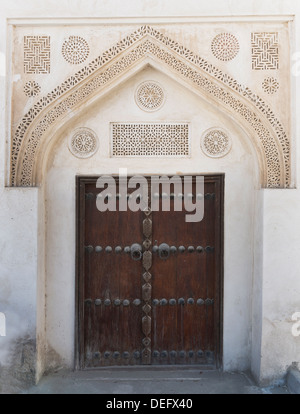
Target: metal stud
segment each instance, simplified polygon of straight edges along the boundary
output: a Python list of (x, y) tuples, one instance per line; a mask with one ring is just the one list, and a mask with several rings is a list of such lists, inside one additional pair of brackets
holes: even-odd
[(107, 254), (108, 253), (112, 253), (113, 250), (111, 246), (107, 246), (105, 250)]
[(130, 305), (130, 301), (126, 299), (126, 300), (123, 301), (123, 306), (128, 307)]
[(122, 247), (121, 246), (117, 246), (115, 249), (115, 253), (118, 254), (120, 254), (122, 251)]
[(95, 249), (96, 254), (97, 253), (101, 253), (102, 251), (103, 250), (101, 246), (96, 246)]
[(93, 356), (94, 355), (90, 352), (87, 352), (86, 355), (86, 359), (88, 360), (92, 360)]
[(119, 299), (115, 299), (114, 302), (115, 307), (116, 306), (120, 306), (121, 302), (121, 300)]
[(184, 305), (185, 303), (185, 299), (184, 298), (180, 298), (178, 301), (179, 306), (180, 305)]
[(175, 193), (171, 193), (170, 195), (170, 199), (175, 199)]
[(162, 299), (160, 302), (160, 303), (162, 306), (166, 306), (168, 303), (169, 302), (165, 299)]
[(130, 246), (126, 246), (124, 249), (124, 253), (129, 254), (131, 253), (131, 249)]
[(170, 299), (169, 304), (172, 306), (176, 305), (176, 299)]
[(195, 249), (193, 246), (189, 246), (188, 248), (188, 252), (191, 253), (192, 253), (196, 250)]
[(107, 359), (110, 357), (110, 352), (106, 351), (104, 354), (104, 358)]
[(114, 352), (113, 356), (116, 360), (117, 359), (120, 357), (120, 353), (118, 352)]
[(111, 304), (111, 300), (110, 299), (106, 299), (104, 302), (105, 307), (106, 306), (110, 306)]
[(100, 359), (101, 355), (101, 353), (100, 352), (96, 352), (94, 355), (94, 358), (99, 359)]
[(202, 193), (198, 193), (196, 197), (198, 201), (199, 200), (201, 200), (205, 197), (204, 196)]
[(214, 247), (208, 246), (205, 248), (205, 251), (208, 253), (212, 253), (214, 251)]
[(209, 306), (209, 305), (213, 305), (214, 301), (213, 299), (206, 299), (205, 302), (205, 304)]
[(197, 305), (201, 306), (205, 304), (203, 303), (205, 303), (203, 299), (201, 299), (201, 298), (197, 300)]
[(170, 352), (170, 356), (173, 358), (176, 358), (177, 354), (177, 352), (173, 350), (173, 351)]
[(170, 247), (170, 251), (172, 254), (176, 254), (177, 250), (176, 246), (172, 246)]
[(139, 299), (135, 299), (133, 302), (133, 303), (135, 306), (139, 306), (141, 304), (141, 300)]
[(151, 246), (151, 244), (152, 244), (150, 239), (147, 239), (143, 241), (143, 246), (145, 250), (149, 250)]
[(204, 248), (201, 246), (197, 246), (197, 248), (196, 249), (198, 253), (203, 253), (204, 252)]
[(164, 193), (166, 192), (162, 193), (162, 198), (165, 199), (169, 198), (169, 197), (168, 193)]
[(180, 246), (178, 249), (180, 253), (184, 253), (185, 251), (185, 247), (184, 246)]
[(211, 200), (215, 198), (215, 193), (208, 193), (206, 194), (205, 195), (205, 199), (207, 200)]
[(197, 353), (198, 357), (201, 358), (204, 356), (204, 352), (201, 350), (200, 349)]
[(85, 248), (88, 253), (92, 253), (93, 251), (93, 246), (89, 245), (90, 246), (86, 246)]
[(130, 355), (130, 353), (126, 351), (126, 352), (123, 353), (123, 358), (125, 359), (129, 359)]
[(152, 251), (153, 253), (157, 253), (159, 249), (159, 247), (157, 246), (153, 246)]
[(95, 301), (95, 305), (98, 306), (100, 306), (102, 304), (102, 300), (100, 299), (96, 299)]
[(154, 299), (153, 301), (153, 305), (156, 306), (157, 306), (161, 303), (160, 302), (158, 299)]
[(194, 354), (194, 353), (191, 349), (188, 354), (190, 358), (193, 358)]
[(183, 199), (184, 198), (184, 194), (180, 193), (179, 192), (178, 197), (179, 199)]
[(91, 306), (93, 302), (92, 299), (86, 299), (85, 302), (86, 305)]
[(188, 193), (187, 196), (188, 199), (193, 199), (194, 197), (194, 195), (192, 193)]
[(86, 195), (85, 193), (86, 199), (90, 200), (94, 198), (94, 194), (92, 193), (87, 193)]
[(179, 355), (181, 359), (182, 358), (185, 358), (186, 355), (185, 351), (180, 351)]
[(189, 298), (187, 301), (188, 304), (193, 305), (194, 303), (194, 299), (193, 298)]
[(162, 359), (163, 358), (167, 358), (168, 354), (168, 352), (166, 351), (162, 351), (161, 354)]
[(140, 352), (139, 351), (135, 351), (134, 353), (134, 357), (135, 359), (139, 359), (140, 357)]
[(153, 357), (156, 358), (158, 358), (160, 355), (159, 351), (154, 351), (153, 353)]
[(205, 351), (205, 356), (209, 359), (213, 359), (214, 357), (214, 353), (211, 351)]

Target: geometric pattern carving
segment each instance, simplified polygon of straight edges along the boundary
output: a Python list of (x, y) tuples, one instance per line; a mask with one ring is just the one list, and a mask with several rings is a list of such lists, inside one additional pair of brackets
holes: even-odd
[(143, 253), (143, 272), (142, 277), (145, 282), (142, 286), (142, 294), (143, 304), (142, 308), (143, 312), (142, 323), (142, 329), (144, 336), (142, 340), (143, 347), (142, 354), (142, 362), (145, 366), (151, 364), (151, 330), (152, 320), (151, 316), (152, 306), (151, 308), (152, 290), (151, 279), (152, 275), (149, 271), (152, 265), (152, 253), (151, 249), (152, 241), (152, 213), (151, 209), (147, 208), (144, 211), (143, 232), (144, 240), (149, 242)]
[(150, 81), (152, 82), (145, 82), (140, 85), (137, 89), (135, 97), (137, 105), (143, 110), (148, 111), (154, 111), (159, 109), (163, 105), (165, 97), (164, 92), (161, 86), (156, 82)]
[(268, 77), (263, 81), (262, 86), (263, 90), (268, 94), (273, 94), (277, 92), (279, 88), (279, 84), (278, 80), (272, 77)]
[(24, 36), (24, 74), (50, 74), (50, 36)]
[(220, 60), (225, 61), (229, 61), (235, 58), (237, 55), (239, 51), (239, 43), (236, 37), (230, 33), (221, 33), (214, 38), (211, 45), (212, 52), (214, 56)]
[(252, 70), (274, 70), (279, 69), (279, 58), (278, 37), (278, 33), (251, 33), (252, 53)]
[(189, 156), (190, 151), (189, 132), (189, 125), (185, 123), (111, 123), (112, 141), (112, 156), (122, 157), (131, 156), (161, 156), (166, 157), (173, 156)]
[(150, 26), (142, 26), (73, 75), (35, 104), (24, 116), (16, 130), (12, 141), (11, 154), (11, 185), (28, 186), (35, 185), (35, 178), (33, 174), (37, 151), (45, 133), (56, 121), (70, 111), (81, 102), (85, 101), (96, 91), (100, 90), (109, 82), (119, 76), (132, 66), (148, 56), (155, 59), (192, 85), (196, 90), (209, 96), (218, 104), (228, 110), (237, 118), (242, 120), (252, 131), (263, 156), (264, 179), (262, 185), (270, 188), (289, 187), (290, 181), (290, 141), (283, 126), (267, 103), (249, 88), (240, 84), (233, 78), (194, 53)]
[(63, 56), (68, 63), (73, 64), (78, 64), (82, 63), (88, 58), (89, 52), (89, 46), (86, 40), (81, 37), (77, 36), (70, 36), (69, 39), (64, 42), (62, 48), (62, 52)]
[(201, 140), (201, 146), (202, 150), (207, 156), (215, 158), (219, 158), (224, 156), (228, 154), (231, 148), (231, 141), (227, 134), (223, 130), (219, 129), (214, 129), (214, 128), (205, 132)]
[(24, 87), (24, 91), (26, 96), (31, 97), (37, 96), (41, 91), (41, 88), (39, 84), (34, 81), (30, 81), (26, 83)]
[(85, 128), (78, 128), (73, 135), (69, 138), (69, 148), (73, 155), (79, 158), (88, 158), (95, 154), (98, 149), (98, 141), (97, 137), (95, 133), (89, 129)]

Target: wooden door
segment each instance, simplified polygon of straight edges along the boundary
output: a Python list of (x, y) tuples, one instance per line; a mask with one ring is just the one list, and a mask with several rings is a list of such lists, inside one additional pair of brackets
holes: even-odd
[[(115, 211), (99, 212), (96, 206), (96, 198), (99, 191), (96, 187), (96, 178), (77, 177), (77, 217), (78, 221), (77, 254), (77, 366), (81, 368), (94, 368), (104, 366), (139, 365), (200, 365), (219, 366), (221, 362), (222, 314), (222, 270), (223, 176), (206, 176), (205, 181), (205, 200), (204, 219), (198, 223), (185, 223), (186, 211), (174, 211), (171, 198), (171, 211), (144, 212), (120, 211)], [(133, 245), (140, 246), (141, 250), (132, 251)], [(197, 191), (193, 183), (193, 195)]]

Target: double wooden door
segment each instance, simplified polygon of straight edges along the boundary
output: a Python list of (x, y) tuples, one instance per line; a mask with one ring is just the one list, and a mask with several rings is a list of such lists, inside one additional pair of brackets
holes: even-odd
[[(221, 362), (222, 317), (222, 272), (223, 180), (221, 176), (205, 176), (204, 197), (204, 217), (201, 222), (189, 223), (185, 222), (186, 210), (174, 211), (171, 197), (171, 211), (117, 211), (111, 211), (101, 212), (97, 209), (96, 200), (99, 191), (96, 187), (97, 177), (77, 177), (77, 364), (81, 369), (108, 366), (141, 365), (200, 365), (219, 366)], [(195, 185), (193, 183), (193, 196), (197, 197)]]

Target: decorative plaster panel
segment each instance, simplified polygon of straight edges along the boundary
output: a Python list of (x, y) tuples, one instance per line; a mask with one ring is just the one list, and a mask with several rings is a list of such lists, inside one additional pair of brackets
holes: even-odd
[(269, 187), (288, 187), (290, 183), (290, 142), (283, 126), (269, 106), (260, 97), (231, 77), (194, 53), (153, 28), (148, 26), (143, 26), (111, 48), (64, 82), (43, 98), (29, 110), (18, 127), (13, 138), (11, 157), (11, 185), (29, 186), (35, 184), (36, 179), (33, 174), (38, 149), (43, 143), (43, 137), (51, 127), (81, 103), (85, 102), (97, 92), (118, 78), (129, 69), (143, 60), (149, 57), (158, 62), (167, 73), (169, 71), (183, 80), (202, 95), (216, 103), (222, 108), (231, 113), (240, 124), (251, 131), (250, 135), (263, 155), (261, 161), (262, 185)]
[(232, 144), (228, 134), (221, 129), (213, 128), (204, 133), (201, 139), (201, 147), (203, 152), (208, 156), (214, 158), (219, 158), (223, 157), (228, 154), (231, 149)]
[(69, 143), (69, 148), (72, 154), (78, 158), (88, 158), (94, 155), (98, 149), (98, 139), (95, 133), (91, 130), (87, 128), (79, 128), (70, 136)]
[(24, 74), (50, 74), (50, 36), (24, 36)]
[(185, 123), (112, 123), (111, 128), (112, 156), (117, 156), (121, 157), (128, 156), (159, 156), (163, 157), (186, 156), (190, 156), (190, 148), (189, 125)]
[(237, 55), (239, 51), (239, 43), (236, 37), (230, 33), (221, 33), (214, 38), (211, 46), (213, 55), (217, 58), (223, 61), (229, 61), (235, 58)]
[(71, 64), (75, 64), (76, 65), (84, 62), (88, 58), (89, 52), (89, 46), (86, 40), (81, 37), (77, 36), (70, 36), (69, 39), (64, 42), (62, 48), (62, 54), (66, 61)]
[(278, 37), (278, 33), (252, 33), (251, 37), (252, 49), (252, 68), (255, 70), (274, 70), (279, 69), (279, 58)]
[(148, 81), (143, 83), (137, 88), (136, 92), (135, 97), (137, 105), (143, 110), (151, 112), (159, 109), (163, 106), (165, 99), (165, 93), (162, 87), (156, 82)]

